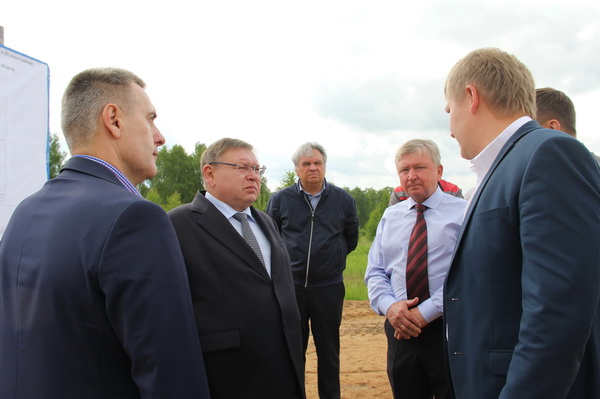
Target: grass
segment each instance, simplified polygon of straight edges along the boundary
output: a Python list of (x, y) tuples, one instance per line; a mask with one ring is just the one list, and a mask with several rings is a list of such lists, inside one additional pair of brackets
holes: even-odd
[(368, 253), (372, 242), (361, 236), (356, 249), (348, 255), (346, 269), (344, 272), (345, 290), (346, 289), (345, 299), (350, 300), (368, 300), (367, 288), (364, 282), (364, 276), (367, 264)]

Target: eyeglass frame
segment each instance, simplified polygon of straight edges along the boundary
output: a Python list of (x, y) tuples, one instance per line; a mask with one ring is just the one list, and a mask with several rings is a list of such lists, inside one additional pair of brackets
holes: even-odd
[(251, 171), (260, 176), (261, 177), (263, 176), (266, 170), (266, 165), (259, 166), (261, 165), (246, 166), (242, 164), (237, 164), (217, 161), (213, 161), (208, 163), (209, 165), (216, 164), (226, 165), (235, 167), (237, 173), (242, 172), (247, 175)]

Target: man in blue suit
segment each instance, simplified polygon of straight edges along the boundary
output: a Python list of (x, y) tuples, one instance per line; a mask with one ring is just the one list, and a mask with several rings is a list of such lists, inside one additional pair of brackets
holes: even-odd
[(4, 399), (24, 399), (209, 398), (184, 262), (174, 230), (165, 212), (158, 206), (141, 197), (134, 186), (155, 175), (157, 148), (166, 142), (154, 123), (156, 112), (144, 89), (145, 83), (133, 73), (121, 69), (103, 68), (84, 71), (73, 78), (63, 96), (62, 125), (72, 156), (58, 177), (47, 182), (40, 191), (23, 201), (15, 211), (0, 244), (0, 396)]
[(600, 398), (600, 171), (589, 151), (577, 140), (565, 134), (540, 127), (531, 117), (535, 115), (535, 83), (528, 69), (515, 57), (497, 49), (481, 49), (472, 52), (455, 65), (448, 76), (445, 89), (451, 134), (459, 143), (462, 157), (471, 161), (477, 174), (477, 185), (469, 203), (445, 285), (444, 304), (449, 369), (456, 398), (465, 399), (499, 398), (508, 399)]

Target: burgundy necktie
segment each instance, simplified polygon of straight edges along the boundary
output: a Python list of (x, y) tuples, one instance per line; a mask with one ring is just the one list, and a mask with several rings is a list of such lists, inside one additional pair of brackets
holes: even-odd
[(411, 233), (409, 243), (406, 272), (407, 298), (411, 299), (415, 297), (419, 297), (419, 304), (430, 297), (427, 266), (428, 265), (427, 256), (427, 228), (424, 216), (424, 212), (429, 208), (421, 204), (416, 204), (415, 206), (417, 213), (416, 221)]

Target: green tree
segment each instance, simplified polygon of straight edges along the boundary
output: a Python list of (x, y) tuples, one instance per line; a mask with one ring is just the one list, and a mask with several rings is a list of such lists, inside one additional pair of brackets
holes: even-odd
[(160, 149), (157, 161), (157, 167), (158, 171), (155, 177), (145, 182), (140, 188), (141, 194), (147, 196), (150, 189), (155, 189), (161, 200), (160, 203), (166, 205), (169, 201), (169, 197), (175, 193), (179, 193), (180, 202), (187, 203), (192, 201), (197, 191), (203, 189), (200, 167), (200, 158), (206, 147), (204, 144), (197, 143), (193, 154), (187, 154), (184, 148), (179, 145), (175, 145), (170, 149), (165, 146)]
[(362, 189), (358, 187), (351, 189), (344, 187), (344, 188), (355, 200), (359, 222), (359, 228), (363, 229), (369, 220), (374, 209), (378, 207), (384, 201), (384, 197), (387, 196), (385, 203), (387, 205), (392, 188), (388, 187), (378, 190), (371, 188)]
[(60, 172), (67, 154), (61, 150), (58, 134), (50, 134), (49, 157), (49, 176), (51, 179), (56, 177)]
[(294, 184), (295, 184), (296, 179), (295, 181), (296, 176), (295, 172), (287, 170), (284, 174), (280, 182), (280, 185), (276, 188), (276, 192), (282, 189), (290, 186)]
[(371, 241), (375, 238), (377, 227), (386, 208), (387, 208), (389, 201), (390, 191), (387, 189), (378, 190), (380, 195), (379, 202), (375, 205), (370, 214), (368, 220), (364, 226), (363, 233), (366, 238)]
[(162, 200), (156, 189), (157, 188), (149, 188), (146, 186), (144, 186), (145, 188), (143, 196), (150, 201), (162, 206)]
[(271, 191), (269, 189), (267, 184), (267, 180), (265, 176), (261, 176), (261, 189), (260, 194), (257, 200), (254, 204), (254, 207), (258, 209), (263, 211), (265, 210), (271, 195)]
[(163, 210), (168, 211), (172, 209), (181, 205), (182, 205), (181, 197), (179, 193), (180, 192), (175, 192), (168, 196), (168, 197), (165, 204), (164, 203)]

